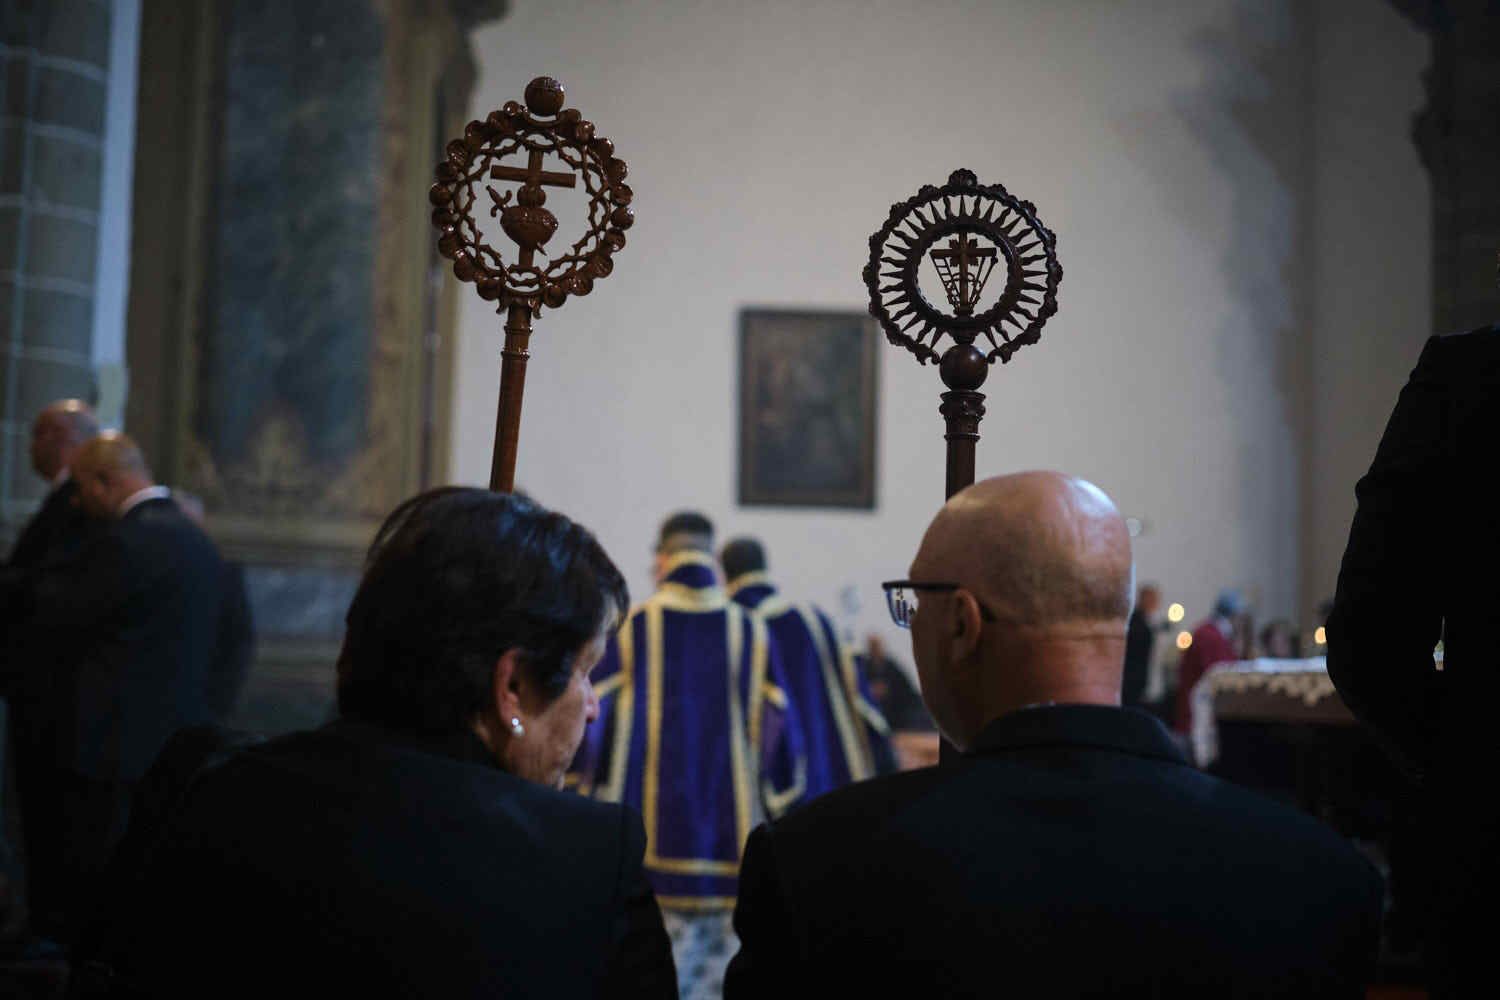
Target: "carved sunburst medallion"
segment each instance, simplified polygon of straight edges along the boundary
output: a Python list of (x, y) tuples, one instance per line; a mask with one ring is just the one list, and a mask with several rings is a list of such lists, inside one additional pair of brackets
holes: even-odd
[[(990, 346), (984, 362), (1007, 362), (1020, 346), (1038, 342), (1042, 326), (1055, 313), (1062, 270), (1057, 259), (1054, 234), (1038, 221), (1034, 205), (1011, 196), (1002, 185), (981, 186), (971, 171), (959, 169), (940, 187), (924, 185), (914, 197), (892, 206), (886, 224), (870, 238), (870, 257), (862, 275), (870, 294), (870, 312), (880, 322), (890, 342), (908, 348), (923, 364), (941, 359), (940, 342), (944, 335), (968, 349), (982, 336)], [(943, 294), (930, 297), (923, 289), (924, 271), (928, 266)]]

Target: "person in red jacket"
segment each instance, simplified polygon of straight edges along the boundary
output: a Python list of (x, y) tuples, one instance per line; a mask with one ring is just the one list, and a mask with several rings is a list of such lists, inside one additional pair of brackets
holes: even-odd
[(1244, 603), (1237, 591), (1225, 590), (1219, 594), (1210, 617), (1199, 624), (1193, 631), (1191, 644), (1182, 654), (1179, 664), (1176, 698), (1175, 729), (1182, 734), (1191, 733), (1191, 695), (1193, 687), (1215, 664), (1239, 659), (1234, 642), (1234, 619), (1244, 612)]

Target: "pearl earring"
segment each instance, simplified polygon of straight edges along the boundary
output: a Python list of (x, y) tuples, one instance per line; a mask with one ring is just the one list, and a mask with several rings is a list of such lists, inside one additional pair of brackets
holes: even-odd
[(519, 738), (525, 736), (525, 729), (522, 723), (518, 717), (513, 717), (510, 721), (512, 735)]

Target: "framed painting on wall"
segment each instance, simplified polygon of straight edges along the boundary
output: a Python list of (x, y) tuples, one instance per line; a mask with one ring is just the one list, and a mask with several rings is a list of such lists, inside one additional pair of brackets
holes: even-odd
[(872, 510), (875, 506), (876, 436), (877, 328), (865, 312), (805, 311), (747, 308), (740, 313), (738, 502), (747, 506), (814, 506)]

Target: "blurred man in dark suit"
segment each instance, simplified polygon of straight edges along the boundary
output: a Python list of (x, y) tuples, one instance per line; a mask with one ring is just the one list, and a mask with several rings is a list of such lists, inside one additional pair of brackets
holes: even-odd
[(54, 402), (39, 413), (33, 423), (30, 450), (31, 463), (36, 474), (51, 485), (41, 507), (19, 534), (6, 565), (11, 568), (31, 568), (65, 548), (76, 547), (89, 525), (74, 501), (78, 489), (70, 474), (71, 460), (79, 448), (99, 432), (98, 422), (91, 408), (80, 400), (71, 399)]
[(1189, 767), (1163, 725), (1143, 712), (1118, 707), (1133, 574), (1128, 531), (1110, 499), (1091, 484), (1054, 473), (1025, 473), (981, 482), (953, 496), (928, 529), (906, 580), (886, 584), (893, 618), (909, 628), (923, 696), (945, 737), (963, 753), (951, 764), (875, 779), (835, 791), (754, 832), (745, 853), (735, 920), (742, 946), (726, 977), (726, 998), (796, 995), (934, 997), (1363, 997), (1377, 943), (1383, 885), (1372, 867), (1347, 843), (1313, 819)]
[(40, 933), (65, 940), (126, 821), (132, 788), (173, 732), (182, 726), (210, 721), (204, 692), (220, 619), (223, 567), (215, 547), (154, 481), (139, 449), (123, 434), (107, 432), (82, 445), (70, 462), (80, 507), (104, 526), (83, 548), (66, 559), (41, 565), (10, 591), (37, 649), (44, 644), (51, 655), (19, 665), (23, 675), (12, 709), (34, 921)]
[[(79, 447), (98, 433), (98, 422), (92, 409), (81, 400), (69, 399), (52, 402), (33, 419), (29, 455), (34, 472), (50, 485), (41, 505), (19, 534), (7, 559), (0, 563), (0, 694), (8, 706), (27, 697), (18, 687), (27, 672), (26, 666), (47, 655), (47, 646), (38, 646), (20, 611), (29, 603), (20, 594), (35, 567), (65, 557), (82, 545), (95, 526), (76, 504), (77, 487), (70, 474), (70, 464)], [(6, 741), (5, 770), (13, 773), (14, 719), (8, 710), (0, 735)], [(11, 892), (13, 914), (23, 909), (18, 895)], [(8, 811), (16, 808), (14, 801), (6, 801)], [(9, 787), (12, 780), (8, 775), (4, 783)]]
[[(1471, 996), (1493, 988), (1492, 934), (1495, 900), (1500, 891), (1500, 800), (1481, 783), (1500, 760), (1493, 733), (1500, 688), (1495, 649), (1500, 600), (1494, 574), (1500, 558), (1500, 536), (1495, 529), (1496, 442), (1500, 439), (1500, 325), (1429, 340), (1399, 398), (1369, 471), (1356, 488), (1358, 503), (1327, 627), (1328, 671), (1349, 708), (1381, 737), (1399, 764), (1425, 788), (1428, 848), (1415, 852), (1431, 863), (1431, 878), (1422, 880), (1431, 895), (1434, 920), (1427, 958), (1435, 996)], [(1441, 672), (1434, 663), (1434, 648), (1441, 639), (1445, 651)]]
[(1122, 688), (1122, 704), (1133, 707), (1144, 707), (1150, 672), (1155, 639), (1154, 616), (1159, 607), (1161, 591), (1153, 584), (1144, 584), (1138, 590), (1134, 609), (1128, 622)]
[[(222, 725), (229, 721), (248, 676), (255, 651), (255, 638), (253, 618), (247, 593), (243, 563), (225, 559), (224, 563), (223, 594), (215, 648), (207, 683), (207, 703), (216, 721)], [(205, 513), (202, 501), (190, 493), (175, 490), (172, 495), (181, 509), (200, 528), (204, 527)]]

